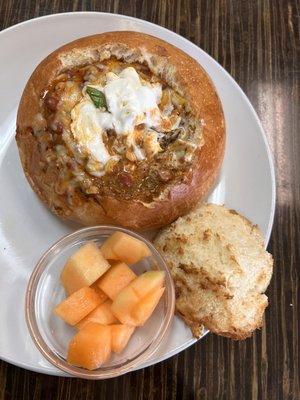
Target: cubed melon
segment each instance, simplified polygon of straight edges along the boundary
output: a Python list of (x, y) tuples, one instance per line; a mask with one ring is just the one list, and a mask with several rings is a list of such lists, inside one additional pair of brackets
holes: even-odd
[(97, 323), (89, 323), (75, 335), (69, 343), (67, 359), (68, 363), (91, 370), (97, 369), (109, 359), (111, 352), (111, 329), (107, 326), (103, 326)]
[(108, 325), (113, 324), (118, 322), (118, 321), (114, 315), (111, 310), (112, 301), (110, 300), (106, 300), (106, 301), (98, 306), (89, 314), (79, 322), (76, 326), (79, 329), (81, 329), (91, 322), (95, 322), (104, 325)]
[(119, 260), (124, 262), (127, 264), (133, 264), (139, 261), (143, 258), (151, 255), (149, 248), (144, 243), (137, 239), (122, 232), (115, 232), (105, 241), (101, 247), (101, 251), (103, 255), (106, 259), (113, 260)]
[(112, 350), (113, 352), (118, 353), (122, 352), (123, 350), (127, 345), (129, 340), (133, 333), (135, 329), (135, 327), (133, 327), (121, 324), (115, 324), (117, 325), (112, 325), (110, 326), (111, 330)]
[(157, 289), (162, 287), (164, 283), (165, 277), (165, 272), (163, 271), (147, 271), (139, 276), (133, 281), (130, 284), (130, 286), (141, 300), (143, 298), (147, 295)]
[(98, 293), (100, 300), (101, 298), (101, 303), (104, 303), (107, 299), (108, 301), (108, 296), (102, 291), (98, 285), (98, 282), (99, 284), (101, 278), (99, 279), (90, 286), (92, 289), (96, 290), (97, 294)]
[(152, 314), (156, 307), (160, 299), (164, 292), (165, 288), (163, 287), (155, 290), (146, 296), (133, 308), (132, 313), (132, 317), (135, 321), (136, 322), (136, 326), (140, 326), (144, 325), (144, 324)]
[(101, 300), (95, 290), (89, 287), (83, 287), (74, 293), (64, 300), (54, 308), (53, 312), (62, 319), (66, 322), (71, 325), (75, 325), (86, 316), (100, 304)]
[(94, 242), (89, 242), (83, 246), (70, 257), (65, 265), (60, 277), (62, 285), (64, 286), (69, 295), (85, 286), (89, 286), (92, 284), (110, 268), (110, 264), (108, 262), (103, 256), (101, 252)]
[(112, 312), (121, 323), (127, 325), (131, 326), (135, 326), (136, 324), (134, 320), (131, 316), (131, 312), (134, 307), (138, 304), (139, 298), (130, 286), (127, 286), (120, 292), (114, 300), (111, 307)]
[(136, 274), (124, 263), (118, 262), (112, 266), (97, 282), (98, 287), (109, 297), (113, 300), (115, 299), (118, 293), (132, 281), (136, 278)]

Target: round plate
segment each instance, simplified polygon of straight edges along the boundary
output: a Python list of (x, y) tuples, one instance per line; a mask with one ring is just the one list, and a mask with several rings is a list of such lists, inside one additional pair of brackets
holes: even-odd
[[(227, 141), (225, 158), (220, 179), (209, 200), (236, 209), (260, 227), (268, 243), (274, 215), (275, 195), (274, 170), (270, 152), (262, 127), (254, 110), (242, 90), (224, 69), (207, 54), (189, 41), (170, 31), (159, 26), (133, 18), (114, 14), (81, 12), (52, 15), (28, 21), (7, 29), (0, 33), (0, 52), (1, 56), (0, 77), (1, 96), (0, 101), (0, 180), (1, 184), (0, 211), (0, 308), (0, 358), (16, 365), (36, 371), (56, 375), (62, 374), (45, 360), (31, 341), (25, 322), (24, 311), (24, 301), (26, 286), (30, 275), (41, 254), (60, 237), (75, 229), (74, 225), (64, 223), (51, 214), (38, 199), (29, 186), (23, 174), (14, 137), (17, 106), (25, 84), (33, 70), (42, 59), (59, 46), (80, 37), (107, 31), (122, 30), (135, 30), (156, 36), (180, 48), (197, 60), (206, 70), (215, 84), (224, 108), (227, 130)], [(175, 318), (171, 333), (154, 358), (149, 361), (147, 365), (163, 360), (181, 351), (195, 342), (189, 330), (180, 319)]]

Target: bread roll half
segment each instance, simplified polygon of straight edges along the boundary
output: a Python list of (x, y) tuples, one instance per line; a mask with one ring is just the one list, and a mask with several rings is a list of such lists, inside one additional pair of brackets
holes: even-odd
[(194, 335), (199, 338), (202, 325), (217, 334), (236, 339), (244, 339), (250, 336), (255, 329), (261, 327), (264, 311), (268, 304), (268, 299), (264, 293), (271, 279), (273, 262), (272, 256), (265, 250), (262, 236), (258, 228), (236, 212), (219, 205), (203, 204), (186, 216), (180, 218), (159, 234), (155, 241), (155, 245), (164, 257), (169, 267), (175, 282), (176, 292), (176, 308), (178, 313), (191, 328)]

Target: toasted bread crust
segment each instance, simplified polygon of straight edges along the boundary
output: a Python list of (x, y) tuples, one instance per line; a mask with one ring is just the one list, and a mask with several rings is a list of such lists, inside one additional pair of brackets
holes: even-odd
[(244, 339), (250, 336), (254, 330), (261, 327), (264, 311), (268, 304), (267, 296), (263, 294), (267, 288), (271, 278), (273, 262), (272, 256), (264, 250), (263, 238), (257, 226), (252, 225), (248, 220), (234, 211), (221, 206), (210, 204), (204, 204), (159, 233), (154, 243), (157, 248), (163, 255), (170, 269), (176, 288), (176, 308), (178, 313), (190, 327), (194, 335), (198, 337), (202, 325), (206, 328), (217, 334), (235, 339)]
[[(164, 226), (184, 214), (208, 193), (215, 181), (223, 160), (225, 141), (225, 126), (222, 108), (214, 87), (209, 77), (196, 61), (180, 50), (161, 40), (151, 36), (135, 32), (109, 32), (107, 33), (86, 37), (70, 43), (56, 50), (40, 63), (30, 78), (24, 90), (18, 111), (16, 138), (24, 171), (32, 187), (42, 200), (59, 216), (87, 225), (103, 223), (113, 223), (137, 229), (146, 229)], [(96, 61), (107, 48), (120, 58), (133, 57), (147, 61), (148, 65), (186, 97), (195, 118), (204, 120), (203, 134), (204, 144), (195, 157), (190, 173), (183, 182), (171, 186), (167, 197), (157, 199), (147, 205), (135, 200), (121, 200), (111, 197), (103, 197), (101, 201), (92, 195), (88, 197), (76, 192), (71, 205), (66, 196), (55, 193), (54, 186), (57, 172), (55, 169), (45, 172), (41, 166), (41, 155), (37, 141), (31, 130), (36, 116), (40, 111), (39, 101), (42, 93), (62, 70)]]

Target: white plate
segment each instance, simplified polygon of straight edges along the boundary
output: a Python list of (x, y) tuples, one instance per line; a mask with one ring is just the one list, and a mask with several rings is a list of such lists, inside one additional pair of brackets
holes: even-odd
[[(0, 75), (0, 260), (0, 358), (16, 365), (40, 372), (58, 375), (62, 373), (46, 362), (34, 346), (29, 336), (24, 317), (24, 295), (29, 276), (42, 252), (61, 236), (73, 230), (74, 226), (65, 224), (52, 215), (37, 198), (29, 186), (23, 175), (14, 138), (16, 110), (24, 86), (35, 66), (49, 53), (63, 44), (80, 37), (101, 32), (117, 30), (134, 30), (148, 33), (161, 38), (182, 49), (196, 59), (207, 71), (215, 84), (224, 108), (227, 130), (227, 140), (226, 153), (220, 180), (209, 200), (224, 204), (240, 212), (260, 226), (267, 244), (269, 238), (274, 215), (275, 193), (274, 170), (270, 152), (263, 130), (256, 114), (244, 93), (226, 71), (206, 53), (190, 42), (174, 33), (156, 25), (140, 20), (119, 15), (100, 13), (69, 13), (48, 16), (28, 21), (12, 27), (0, 33), (0, 52), (1, 56)], [(168, 341), (161, 348), (156, 357), (148, 364), (153, 364), (179, 352), (195, 342), (189, 331), (179, 319), (175, 319)]]

